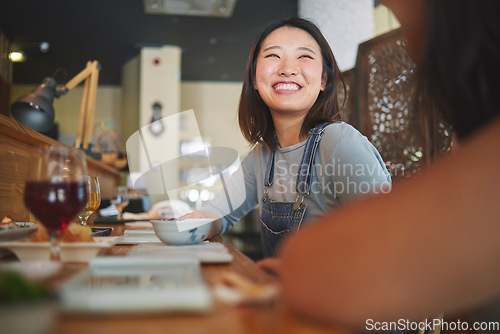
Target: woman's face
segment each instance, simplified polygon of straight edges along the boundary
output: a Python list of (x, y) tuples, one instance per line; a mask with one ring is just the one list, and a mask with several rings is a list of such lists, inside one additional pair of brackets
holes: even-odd
[(254, 87), (273, 115), (281, 114), (292, 115), (306, 115), (315, 102), (320, 92), (325, 89), (326, 78), (323, 74), (323, 65), (320, 47), (313, 37), (301, 29), (289, 27), (281, 27), (269, 34), (263, 42), (257, 60)]

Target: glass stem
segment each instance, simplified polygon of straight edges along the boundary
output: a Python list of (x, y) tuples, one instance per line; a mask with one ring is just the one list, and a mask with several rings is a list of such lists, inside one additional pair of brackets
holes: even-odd
[(59, 233), (56, 231), (51, 231), (50, 234), (50, 260), (53, 261), (57, 262), (61, 262), (61, 258), (60, 253), (61, 255), (60, 240)]

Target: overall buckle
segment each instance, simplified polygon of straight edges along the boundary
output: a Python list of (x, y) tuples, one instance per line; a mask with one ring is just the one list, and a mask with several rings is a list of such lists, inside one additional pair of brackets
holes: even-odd
[(299, 209), (301, 204), (303, 203), (304, 197), (308, 195), (310, 193), (308, 192), (303, 194), (299, 193), (297, 196), (295, 202), (293, 206), (293, 210), (296, 211)]

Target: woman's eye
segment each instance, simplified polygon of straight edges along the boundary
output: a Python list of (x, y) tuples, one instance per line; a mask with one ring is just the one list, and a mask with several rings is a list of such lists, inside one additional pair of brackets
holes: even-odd
[(308, 55), (301, 55), (299, 58), (299, 59), (302, 58), (314, 59), (312, 56)]
[(264, 56), (266, 57), (264, 58), (279, 58), (279, 56), (275, 54), (269, 54)]

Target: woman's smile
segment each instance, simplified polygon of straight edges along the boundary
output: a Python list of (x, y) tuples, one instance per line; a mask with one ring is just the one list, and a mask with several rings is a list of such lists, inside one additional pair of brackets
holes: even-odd
[(297, 91), (301, 89), (300, 85), (296, 84), (298, 83), (294, 83), (278, 82), (280, 83), (276, 83), (273, 87), (276, 91)]

